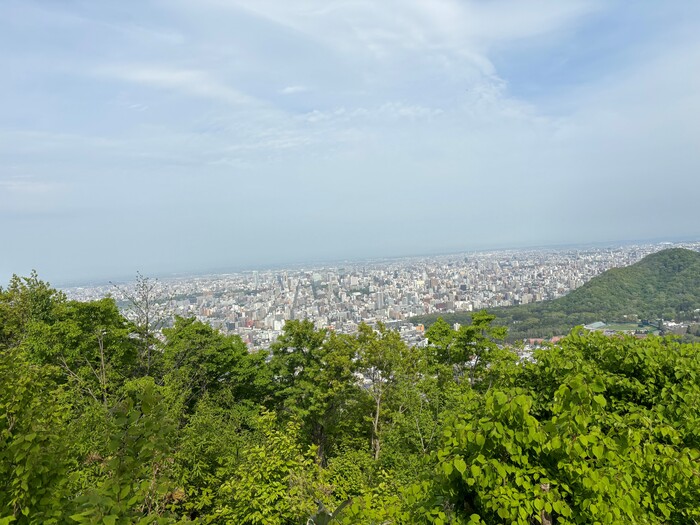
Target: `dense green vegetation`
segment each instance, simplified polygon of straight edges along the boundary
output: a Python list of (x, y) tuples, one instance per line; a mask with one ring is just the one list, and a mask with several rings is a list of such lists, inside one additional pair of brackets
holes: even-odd
[(643, 340), (574, 331), (558, 346), (536, 352), (534, 360), (520, 360), (513, 351), (496, 343), (506, 335), (484, 311), (456, 331), (441, 319), (430, 327), (427, 348), (408, 348), (394, 331), (362, 325), (357, 335), (330, 334), (306, 321), (290, 321), (270, 352), (249, 353), (239, 337), (223, 335), (196, 320), (180, 318), (159, 338), (150, 325), (126, 321), (110, 298), (85, 304), (70, 301), (34, 276), (13, 279), (0, 295), (0, 524), (151, 523), (227, 523), (239, 525), (370, 524), (688, 524), (700, 521), (700, 346), (654, 337)]
[[(530, 337), (549, 337), (568, 333), (572, 327), (599, 321), (607, 322), (666, 319), (685, 320), (697, 319), (700, 314), (700, 253), (685, 249), (668, 249), (648, 256), (636, 264), (623, 268), (611, 269), (561, 298), (555, 300), (490, 310), (497, 316), (496, 323), (508, 327), (511, 339), (515, 340)], [(470, 313), (440, 314), (450, 324), (469, 322)], [(437, 319), (440, 315), (418, 316), (412, 320), (429, 326)]]

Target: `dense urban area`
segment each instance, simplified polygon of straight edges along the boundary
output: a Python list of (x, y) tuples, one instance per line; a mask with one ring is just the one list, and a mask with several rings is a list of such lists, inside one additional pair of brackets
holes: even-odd
[[(399, 331), (403, 340), (412, 345), (424, 344), (424, 327), (407, 321), (413, 316), (435, 313), (478, 310), (486, 308), (523, 304), (559, 298), (610, 268), (627, 266), (654, 252), (671, 247), (683, 247), (700, 251), (700, 242), (672, 243), (665, 242), (588, 248), (508, 250), (345, 263), (313, 267), (192, 276), (166, 279), (150, 279), (150, 293), (167, 326), (174, 316), (195, 317), (228, 334), (238, 334), (252, 348), (267, 348), (281, 333), (286, 320), (311, 319), (318, 328), (329, 328), (339, 333), (355, 333), (360, 322), (371, 324), (379, 322)], [(137, 281), (96, 286), (66, 288), (69, 298), (87, 301), (110, 295), (126, 308), (136, 292)]]

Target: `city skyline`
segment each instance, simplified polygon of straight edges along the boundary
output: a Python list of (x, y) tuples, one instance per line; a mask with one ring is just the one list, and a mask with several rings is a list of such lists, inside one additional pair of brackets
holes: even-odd
[(700, 192), (700, 70), (700, 4), (691, 0), (666, 3), (581, 0), (553, 4), (536, 0), (421, 0), (377, 2), (309, 0), (286, 2), (271, 0), (155, 0), (100, 3), (85, 1), (7, 0), (0, 8), (0, 61), (4, 82), (0, 84), (0, 280), (35, 269), (51, 282), (193, 272), (222, 267), (248, 267), (304, 261), (352, 259), (467, 250), (700, 236), (695, 203)]
[(114, 297), (128, 317), (132, 298), (141, 296), (139, 290), (149, 290), (149, 303), (154, 310), (153, 317), (171, 324), (174, 315), (196, 318), (225, 333), (239, 335), (252, 348), (265, 348), (281, 334), (286, 321), (308, 319), (320, 329), (329, 329), (339, 333), (355, 333), (360, 323), (375, 325), (380, 322), (398, 330), (406, 343), (413, 345), (424, 343), (422, 326), (409, 322), (414, 316), (471, 311), (553, 300), (567, 294), (609, 269), (628, 266), (655, 252), (671, 247), (680, 247), (700, 251), (700, 241), (682, 243), (647, 243), (585, 248), (503, 250), (343, 263), (339, 264), (174, 277), (156, 280), (146, 277), (126, 283), (65, 288), (69, 298), (85, 301), (95, 300), (107, 296)]

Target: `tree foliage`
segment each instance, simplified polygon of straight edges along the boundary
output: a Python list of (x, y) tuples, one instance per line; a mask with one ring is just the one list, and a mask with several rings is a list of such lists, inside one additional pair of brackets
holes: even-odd
[(20, 351), (13, 349), (0, 353), (0, 447), (0, 518), (11, 518), (18, 523), (56, 523), (68, 503), (68, 495), (66, 489), (71, 462), (66, 452), (65, 434), (67, 414), (70, 406), (64, 390), (55, 383), (51, 370), (30, 363)]
[(609, 337), (577, 328), (559, 343), (525, 359), (503, 342), (506, 333), (483, 311), (456, 329), (440, 319), (427, 330), (427, 347), (408, 347), (397, 333), (382, 326), (361, 325), (354, 336), (319, 330), (309, 321), (289, 321), (269, 352), (250, 352), (239, 337), (225, 335), (194, 319), (177, 318), (172, 327), (145, 341), (143, 328), (125, 318), (111, 299), (82, 303), (70, 301), (33, 275), (26, 279), (15, 277), (0, 298), (0, 523), (170, 523), (299, 525), (315, 523), (397, 525), (420, 524), (686, 524), (700, 521), (700, 346), (668, 338)]

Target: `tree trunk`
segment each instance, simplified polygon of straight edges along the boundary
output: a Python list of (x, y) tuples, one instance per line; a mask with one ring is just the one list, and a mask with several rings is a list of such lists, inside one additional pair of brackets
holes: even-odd
[(372, 448), (374, 453), (374, 457), (375, 461), (379, 459), (380, 451), (379, 423), (380, 414), (381, 398), (380, 394), (376, 399), (376, 405), (373, 423), (372, 444)]

